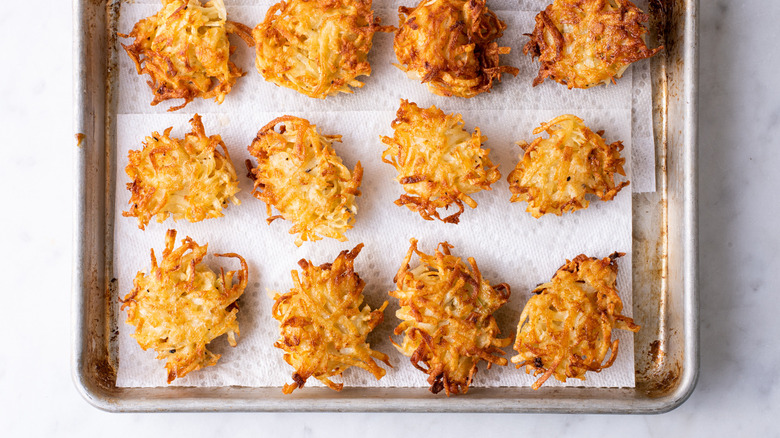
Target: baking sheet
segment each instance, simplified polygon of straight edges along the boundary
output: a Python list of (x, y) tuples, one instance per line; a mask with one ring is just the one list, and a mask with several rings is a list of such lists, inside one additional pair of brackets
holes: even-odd
[(497, 388), (475, 389), (466, 397), (441, 398), (421, 388), (346, 388), (340, 393), (323, 388), (285, 397), (276, 387), (245, 388), (235, 387), (203, 388), (186, 387), (150, 388), (121, 388), (116, 386), (118, 322), (113, 308), (117, 295), (113, 268), (114, 230), (113, 196), (116, 135), (117, 67), (116, 35), (120, 0), (101, 2), (74, 0), (74, 131), (78, 147), (74, 148), (74, 267), (72, 290), (72, 371), (76, 388), (91, 405), (110, 412), (236, 411), (495, 412), (596, 413), (662, 413), (678, 407), (692, 394), (698, 375), (697, 247), (696, 236), (697, 65), (698, 0), (654, 3), (651, 21), (653, 41), (664, 41), (666, 49), (651, 61), (653, 118), (658, 162), (658, 193), (634, 195), (634, 282), (640, 292), (634, 305), (635, 317), (646, 327), (635, 336), (636, 389), (581, 388)]

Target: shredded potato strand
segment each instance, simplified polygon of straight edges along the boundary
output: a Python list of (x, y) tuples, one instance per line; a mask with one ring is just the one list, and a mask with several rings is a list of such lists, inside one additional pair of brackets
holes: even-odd
[(519, 353), (510, 360), (519, 368), (525, 366), (526, 373), (543, 374), (531, 387), (538, 390), (551, 375), (564, 383), (568, 377), (585, 380), (585, 373), (589, 371), (598, 372), (612, 365), (617, 356), (619, 341), (612, 339), (612, 330), (621, 329), (637, 332), (640, 328), (631, 318), (621, 315), (623, 304), (615, 287), (618, 267), (616, 261), (623, 253), (615, 253), (601, 260), (580, 255), (563, 265), (556, 273), (550, 282), (537, 286), (521, 314), (514, 349)]
[[(183, 240), (181, 247), (175, 248), (176, 230), (169, 230), (166, 235), (165, 246), (159, 265), (152, 248), (151, 255), (152, 266), (149, 275), (139, 271), (134, 281), (134, 289), (121, 300), (123, 310), (127, 311), (127, 323), (136, 326), (133, 336), (144, 350), (152, 347), (157, 353), (157, 358), (165, 360), (168, 373), (168, 384), (192, 371), (216, 364), (220, 356), (209, 351), (205, 346), (214, 339), (227, 333), (229, 345), (235, 346), (239, 330), (237, 318), (238, 308), (236, 301), (243, 293), (248, 281), (248, 269), (245, 260), (238, 254), (217, 254), (218, 257), (236, 257), (241, 265), (241, 270), (216, 273), (201, 263), (207, 252), (207, 245), (200, 246), (189, 237)], [(238, 281), (234, 283), (235, 273)]]
[(151, 106), (170, 99), (184, 99), (184, 103), (168, 110), (173, 111), (183, 108), (196, 97), (207, 99), (213, 98), (220, 105), (235, 83), (244, 73), (228, 59), (235, 48), (231, 46), (227, 37), (227, 32), (236, 33), (252, 46), (250, 30), (242, 24), (226, 21), (226, 11), (222, 0), (211, 0), (204, 5), (198, 0), (162, 0), (162, 8), (157, 14), (139, 21), (128, 35), (119, 33), (120, 37), (135, 39), (132, 44), (122, 45), (135, 64), (138, 74), (147, 74), (151, 77), (148, 85), (155, 94)]
[(499, 47), (495, 40), (501, 37), (506, 26), (486, 5), (484, 0), (422, 0), (415, 8), (399, 7), (399, 25), (394, 40), (394, 48), (398, 62), (397, 67), (406, 72), (409, 77), (428, 84), (430, 91), (439, 95), (469, 98), (491, 90), (494, 81), (500, 81), (503, 72), (516, 76), (520, 70), (514, 67), (500, 65), (499, 55), (510, 53), (510, 47)]
[(376, 363), (375, 358), (389, 365), (387, 355), (371, 349), (366, 340), (367, 335), (383, 320), (383, 312), (387, 305), (387, 301), (378, 309), (372, 311), (368, 305), (362, 306), (365, 283), (354, 270), (354, 261), (364, 245), (359, 243), (352, 251), (342, 251), (334, 262), (316, 266), (304, 259), (298, 262), (303, 271), (291, 271), (294, 287), (288, 293), (274, 296), (273, 316), (280, 322), (281, 338), (273, 345), (285, 351), (284, 360), (295, 368), (292, 384), (285, 384), (283, 392), (288, 395), (298, 388), (302, 388), (309, 377), (313, 376), (332, 389), (339, 391), (343, 388), (343, 383), (334, 383), (329, 377), (340, 376), (348, 367), (356, 366), (372, 373), (378, 381), (385, 375), (385, 370)]
[[(403, 100), (393, 123), (394, 137), (380, 137), (388, 147), (382, 154), (382, 161), (392, 165), (398, 172), (397, 181), (401, 184), (407, 194), (400, 197), (395, 203), (417, 212), (426, 220), (438, 219), (448, 223), (458, 223), (465, 204), (474, 209), (478, 205), (469, 195), (482, 190), (491, 190), (490, 185), (500, 178), (498, 167), (491, 162), (488, 156), (490, 150), (481, 148), (483, 142), (487, 140), (477, 127), (472, 135), (464, 129), (464, 123), (460, 114), (446, 114), (435, 106), (422, 110), (414, 103)], [(449, 216), (442, 218), (436, 209), (447, 208), (454, 204), (459, 210)]]
[(530, 40), (524, 47), (524, 53), (539, 58), (541, 64), (538, 76), (534, 79), (533, 86), (539, 85), (548, 77), (571, 88), (586, 88), (611, 82), (620, 77), (631, 63), (654, 55), (663, 48), (649, 49), (643, 39), (647, 31), (643, 24), (649, 18), (629, 0), (554, 0), (554, 2), (536, 16), (536, 25)]
[[(494, 364), (504, 366), (507, 362), (501, 349), (511, 343), (511, 338), (498, 338), (500, 332), (492, 314), (509, 300), (510, 292), (509, 286), (503, 283), (493, 287), (482, 276), (474, 260), (469, 257), (467, 266), (459, 258), (450, 254), (451, 245), (445, 242), (440, 244), (433, 256), (418, 251), (416, 239), (411, 239), (411, 245), (395, 278), (397, 289), (389, 294), (399, 300), (400, 308), (395, 314), (403, 322), (396, 327), (394, 334), (405, 335), (401, 344), (393, 343), (400, 352), (409, 357), (415, 367), (427, 374), (431, 392), (438, 393), (443, 389), (447, 395), (467, 392), (481, 359), (486, 361), (488, 369)], [(409, 267), (413, 255), (418, 255), (420, 265), (414, 268)]]
[(353, 93), (350, 87), (359, 88), (364, 85), (356, 77), (371, 75), (371, 69), (368, 59), (374, 33), (382, 29), (379, 25), (379, 19), (374, 17), (371, 0), (291, 0), (279, 2), (269, 9), (263, 22), (254, 29), (253, 34), (256, 45), (256, 67), (265, 79), (277, 85), (287, 87), (314, 98), (323, 98), (341, 93)]
[(222, 211), (227, 205), (228, 200), (237, 205), (241, 203), (235, 196), (238, 191), (238, 178), (227, 149), (219, 135), (206, 136), (200, 116), (196, 114), (190, 121), (193, 130), (182, 139), (170, 138), (172, 127), (165, 130), (163, 136), (156, 132), (145, 139), (143, 150), (129, 152), (129, 162), (125, 170), (132, 182), (126, 185), (131, 194), (129, 211), (122, 213), (126, 217), (137, 217), (140, 229), (144, 228), (155, 215), (157, 222), (162, 222), (172, 215), (175, 220), (184, 219), (194, 222), (223, 216)]
[(535, 135), (544, 132), (548, 132), (549, 138), (537, 138), (531, 144), (519, 143), (524, 152), (515, 169), (507, 177), (512, 194), (511, 202), (528, 201), (527, 209), (536, 219), (547, 213), (559, 215), (588, 207), (589, 203), (585, 196), (589, 194), (594, 195), (605, 201), (612, 200), (622, 188), (629, 185), (629, 180), (615, 184), (615, 173), (625, 176), (624, 165), (625, 159), (619, 155), (624, 146), (619, 141), (608, 145), (601, 136), (591, 131), (578, 117), (571, 115), (562, 115), (534, 130)]
[[(256, 138), (247, 150), (258, 160), (258, 165), (249, 172), (255, 181), (253, 195), (267, 204), (268, 223), (280, 217), (293, 222), (290, 234), (298, 234), (295, 243), (299, 246), (305, 241), (318, 241), (323, 236), (346, 242), (345, 232), (353, 226), (357, 212), (356, 197), (360, 195), (359, 189), (362, 179), (362, 167), (359, 161), (352, 172), (345, 166), (332, 148), (333, 141), (340, 141), (341, 136), (323, 136), (318, 133), (316, 127), (304, 119), (290, 116), (285, 116), (273, 120), (260, 130)], [(281, 213), (279, 217), (272, 214), (272, 205)]]

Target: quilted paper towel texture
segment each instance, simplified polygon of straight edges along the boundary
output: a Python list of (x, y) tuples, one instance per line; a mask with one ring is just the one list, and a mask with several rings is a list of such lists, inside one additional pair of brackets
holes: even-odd
[[(570, 89), (549, 80), (536, 87), (530, 86), (539, 69), (539, 62), (521, 54), (528, 37), (522, 35), (533, 31), (535, 15), (550, 2), (534, 0), (492, 0), (487, 3), (508, 26), (499, 44), (512, 48), (511, 54), (502, 56), (502, 62), (519, 68), (518, 77), (504, 75), (501, 83), (496, 85), (493, 91), (470, 99), (450, 98), (431, 95), (426, 86), (407, 78), (403, 72), (392, 65), (396, 61), (391, 33), (376, 33), (369, 59), (372, 66), (372, 76), (359, 78), (366, 85), (351, 96), (344, 94), (322, 100), (309, 98), (289, 89), (265, 82), (255, 68), (254, 52), (235, 36), (230, 38), (238, 50), (230, 59), (248, 74), (239, 79), (221, 106), (212, 101), (200, 99), (190, 103), (183, 111), (187, 113), (233, 113), (251, 108), (272, 108), (286, 112), (311, 110), (322, 111), (395, 110), (401, 97), (422, 105), (450, 106), (459, 109), (523, 110), (530, 109), (546, 109), (577, 114), (583, 109), (622, 109), (632, 114), (632, 128), (630, 135), (634, 149), (632, 160), (634, 171), (630, 188), (634, 192), (655, 192), (655, 152), (652, 128), (651, 83), (649, 77), (649, 59), (634, 64), (616, 84), (584, 90)], [(146, 85), (147, 76), (138, 76), (131, 60), (121, 52), (119, 59), (120, 83), (128, 85), (119, 89), (118, 112), (122, 114), (133, 113), (162, 113), (178, 103), (163, 103), (153, 107), (149, 105), (153, 95)], [(229, 18), (252, 27), (263, 20), (266, 10), (276, 1), (268, 0), (227, 0)], [(122, 5), (119, 23), (120, 32), (129, 32), (135, 22), (156, 12), (160, 2), (149, 0), (138, 1)], [(413, 2), (400, 2), (389, 0), (374, 0), (374, 9), (384, 24), (398, 25), (397, 4), (411, 6)], [(646, 1), (639, 1), (637, 5), (647, 11)]]
[[(484, 276), (494, 284), (506, 282), (513, 288), (511, 301), (496, 313), (503, 335), (513, 337), (522, 308), (535, 284), (547, 281), (564, 261), (581, 253), (602, 258), (617, 250), (628, 254), (620, 260), (618, 286), (628, 312), (631, 308), (631, 193), (625, 189), (611, 202), (593, 201), (590, 208), (560, 217), (549, 215), (537, 220), (525, 212), (525, 203), (510, 204), (508, 184), (505, 179), (518, 159), (519, 149), (512, 140), (526, 137), (538, 120), (548, 120), (556, 114), (549, 111), (462, 111), (468, 130), (478, 125), (489, 139), (485, 145), (504, 176), (490, 190), (473, 195), (479, 207), (465, 210), (458, 225), (425, 221), (416, 214), (392, 203), (404, 191), (393, 179), (396, 171), (379, 158), (384, 147), (378, 136), (391, 134), (392, 111), (294, 112), (316, 124), (323, 134), (343, 134), (343, 141), (334, 148), (351, 169), (359, 159), (364, 167), (364, 178), (355, 228), (347, 232), (348, 243), (326, 239), (296, 247), (287, 221), (278, 220), (267, 226), (265, 205), (251, 196), (252, 183), (241, 170), (242, 163), (250, 157), (246, 149), (260, 127), (282, 113), (251, 110), (238, 115), (208, 114), (202, 118), (207, 134), (220, 133), (240, 174), (240, 206), (229, 205), (223, 217), (192, 224), (182, 221), (149, 224), (144, 232), (137, 228), (136, 219), (120, 217), (128, 205), (127, 176), (121, 171), (127, 164), (127, 150), (141, 147), (141, 140), (152, 131), (174, 126), (172, 135), (182, 137), (189, 129), (189, 116), (177, 114), (131, 114), (118, 116), (117, 184), (114, 269), (120, 296), (130, 292), (136, 272), (150, 268), (149, 249), (161, 253), (166, 229), (177, 228), (179, 239), (190, 236), (200, 244), (209, 243), (209, 253), (236, 252), (248, 259), (251, 281), (242, 299), (239, 317), (241, 335), (237, 348), (230, 348), (223, 338), (212, 343), (215, 352), (222, 354), (219, 365), (191, 373), (173, 384), (201, 386), (277, 386), (289, 381), (292, 369), (283, 362), (281, 351), (271, 346), (278, 337), (278, 324), (270, 315), (272, 303), (267, 291), (287, 291), (291, 286), (290, 270), (297, 268), (297, 261), (304, 257), (318, 264), (332, 261), (338, 253), (361, 242), (366, 245), (356, 262), (356, 270), (366, 282), (366, 301), (373, 309), (389, 299), (384, 321), (368, 339), (375, 348), (389, 355), (393, 367), (380, 382), (360, 369), (351, 369), (343, 376), (346, 386), (426, 386), (425, 377), (390, 344), (390, 335), (398, 321), (394, 315), (398, 303), (387, 294), (412, 237), (419, 238), (421, 248), (429, 253), (441, 240), (453, 243), (455, 255), (475, 258)], [(125, 313), (117, 311), (119, 321), (119, 386), (165, 386), (164, 364), (151, 351), (143, 352), (130, 336), (134, 328), (124, 323)], [(632, 386), (634, 373), (631, 334), (621, 333), (621, 352), (613, 368), (588, 377), (585, 386)], [(630, 131), (630, 114), (617, 110), (587, 110), (582, 115), (596, 129), (606, 129), (608, 141)], [(511, 367), (494, 367), (488, 371), (481, 367), (475, 386), (506, 386), (529, 385), (534, 379)], [(235, 268), (224, 259), (209, 258), (213, 267), (227, 262), (226, 268)]]
[[(269, 291), (285, 292), (291, 287), (290, 271), (302, 257), (319, 264), (332, 261), (338, 253), (361, 242), (366, 245), (355, 266), (366, 283), (366, 301), (373, 309), (389, 299), (384, 321), (369, 338), (372, 347), (389, 355), (393, 366), (380, 382), (361, 369), (350, 369), (343, 377), (346, 386), (381, 386), (424, 387), (426, 376), (417, 370), (390, 343), (398, 303), (386, 294), (393, 289), (392, 279), (408, 247), (410, 237), (418, 238), (423, 251), (432, 252), (438, 242), (448, 240), (458, 256), (475, 258), (485, 276), (494, 284), (506, 281), (512, 288), (512, 299), (496, 315), (503, 335), (514, 337), (520, 312), (535, 284), (548, 280), (564, 260), (582, 253), (601, 258), (617, 250), (628, 254), (620, 260), (618, 285), (627, 315), (631, 313), (631, 192), (625, 189), (611, 202), (594, 201), (589, 209), (560, 217), (531, 218), (524, 203), (510, 204), (506, 176), (516, 164), (520, 151), (514, 142), (534, 139), (531, 133), (539, 124), (565, 112), (579, 115), (594, 131), (604, 129), (607, 142), (622, 140), (631, 187), (654, 187), (652, 137), (637, 136), (637, 103), (650, 84), (641, 67), (630, 69), (616, 85), (587, 90), (570, 90), (549, 81), (533, 89), (530, 84), (539, 65), (521, 54), (526, 32), (532, 30), (534, 14), (545, 4), (504, 0), (488, 2), (509, 25), (501, 44), (513, 47), (505, 62), (521, 68), (517, 79), (507, 75), (493, 91), (468, 100), (435, 96), (390, 64), (395, 61), (390, 34), (377, 34), (371, 56), (373, 74), (356, 93), (317, 101), (264, 81), (254, 68), (253, 52), (238, 41), (234, 62), (247, 71), (221, 105), (199, 99), (176, 113), (166, 113), (167, 104), (150, 107), (151, 93), (127, 57), (121, 52), (118, 108), (115, 249), (114, 267), (120, 296), (130, 291), (136, 271), (149, 269), (149, 250), (162, 251), (165, 230), (176, 227), (179, 239), (191, 235), (199, 244), (209, 243), (209, 253), (238, 252), (249, 262), (250, 282), (241, 302), (239, 317), (241, 334), (237, 348), (230, 348), (224, 338), (211, 343), (209, 349), (222, 355), (219, 364), (176, 380), (173, 385), (204, 386), (279, 386), (290, 381), (291, 370), (272, 343), (278, 338), (278, 323), (271, 317)], [(295, 247), (288, 222), (279, 220), (267, 226), (264, 204), (251, 196), (252, 182), (244, 176), (243, 163), (249, 156), (246, 150), (260, 127), (283, 113), (307, 118), (325, 134), (342, 134), (344, 142), (334, 147), (350, 169), (359, 159), (365, 169), (356, 227), (347, 232), (348, 243), (328, 239)], [(396, 171), (379, 159), (384, 146), (378, 135), (393, 135), (390, 125), (402, 97), (423, 106), (436, 105), (447, 112), (461, 112), (469, 131), (478, 125), (488, 140), (492, 161), (499, 164), (502, 177), (490, 190), (473, 196), (480, 206), (475, 210), (467, 209), (458, 226), (424, 221), (416, 214), (392, 203), (404, 191), (393, 180)], [(134, 218), (121, 218), (129, 197), (124, 173), (129, 149), (139, 149), (145, 136), (173, 125), (173, 135), (180, 137), (190, 130), (188, 121), (193, 113), (201, 113), (207, 134), (221, 134), (241, 178), (240, 206), (229, 206), (223, 218), (192, 224), (181, 221), (150, 224), (144, 232), (138, 229)], [(117, 304), (119, 357), (118, 386), (165, 386), (164, 363), (155, 359), (152, 351), (143, 352), (129, 335), (134, 329), (123, 322), (126, 317)], [(629, 387), (634, 385), (632, 333), (618, 331), (621, 348), (615, 364), (608, 370), (588, 375), (588, 381), (569, 380), (569, 386)], [(482, 365), (473, 386), (529, 386), (536, 379), (511, 366), (486, 369)], [(260, 21), (271, 1), (227, 1), (230, 18), (251, 25)], [(127, 32), (138, 19), (155, 13), (157, 2), (123, 3), (118, 29)], [(397, 24), (394, 1), (374, 0), (375, 8), (385, 24)], [(213, 268), (227, 262), (226, 269), (234, 269), (230, 261), (210, 257), (206, 260)], [(638, 150), (636, 145), (649, 144), (650, 152)], [(321, 386), (314, 378), (306, 386)], [(551, 379), (546, 385), (561, 385)], [(515, 354), (508, 346), (507, 357)]]

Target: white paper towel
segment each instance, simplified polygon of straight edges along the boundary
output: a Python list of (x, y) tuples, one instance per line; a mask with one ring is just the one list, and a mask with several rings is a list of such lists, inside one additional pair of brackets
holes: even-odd
[[(438, 242), (448, 240), (457, 256), (475, 258), (485, 277), (493, 283), (507, 282), (512, 287), (512, 299), (495, 315), (504, 336), (514, 337), (520, 312), (534, 286), (549, 279), (565, 260), (581, 253), (602, 258), (617, 250), (628, 254), (619, 261), (618, 285), (626, 314), (631, 314), (631, 191), (623, 190), (612, 202), (593, 201), (590, 208), (560, 217), (531, 218), (524, 203), (510, 204), (506, 175), (515, 167), (520, 150), (514, 142), (533, 139), (531, 130), (565, 111), (581, 116), (593, 130), (605, 129), (606, 141), (624, 140), (627, 173), (633, 184), (631, 78), (626, 76), (618, 85), (592, 90), (569, 90), (549, 82), (533, 89), (529, 84), (535, 73), (528, 64), (517, 78), (506, 77), (493, 93), (468, 100), (436, 97), (388, 64), (393, 42), (388, 34), (378, 36), (372, 53), (374, 74), (356, 94), (318, 101), (265, 82), (253, 68), (251, 51), (240, 48), (234, 61), (248, 71), (222, 105), (198, 100), (176, 113), (165, 113), (166, 106), (149, 107), (150, 92), (123, 54), (121, 64), (118, 126), (114, 271), (121, 297), (130, 292), (136, 271), (149, 269), (149, 248), (161, 253), (167, 228), (178, 229), (177, 241), (189, 235), (200, 244), (209, 243), (209, 253), (238, 252), (249, 262), (250, 282), (240, 302), (239, 320), (241, 332), (237, 348), (230, 348), (224, 338), (214, 341), (208, 348), (223, 355), (218, 365), (191, 373), (172, 384), (192, 386), (280, 386), (289, 381), (293, 369), (282, 360), (282, 352), (272, 346), (278, 335), (278, 323), (270, 316), (271, 302), (267, 290), (286, 292), (291, 286), (290, 272), (302, 257), (319, 264), (332, 261), (339, 252), (362, 242), (366, 246), (356, 262), (356, 270), (366, 282), (366, 302), (374, 308), (389, 299), (384, 321), (369, 337), (372, 347), (389, 355), (393, 367), (380, 382), (361, 369), (350, 369), (343, 376), (347, 386), (426, 387), (426, 377), (391, 346), (389, 338), (398, 321), (394, 315), (398, 303), (386, 294), (394, 287), (392, 280), (413, 236), (419, 239), (421, 250), (431, 253)], [(288, 222), (282, 220), (266, 225), (265, 205), (251, 196), (251, 182), (244, 176), (243, 163), (249, 156), (246, 149), (261, 126), (284, 113), (307, 118), (324, 134), (341, 134), (344, 140), (334, 148), (351, 169), (359, 159), (365, 170), (355, 229), (347, 231), (348, 243), (328, 239), (295, 247)], [(478, 126), (488, 138), (491, 160), (499, 164), (502, 177), (490, 190), (473, 195), (479, 208), (465, 210), (458, 225), (424, 221), (415, 213), (392, 204), (404, 190), (393, 180), (396, 170), (380, 161), (383, 146), (378, 135), (393, 135), (390, 126), (402, 96), (424, 106), (435, 104), (448, 112), (461, 112), (468, 130)], [(196, 111), (202, 115), (207, 135), (221, 134), (240, 176), (240, 206), (228, 206), (224, 217), (193, 224), (182, 221), (151, 224), (142, 232), (134, 219), (121, 217), (130, 196), (124, 185), (129, 181), (124, 172), (128, 150), (141, 148), (145, 136), (173, 125), (176, 138), (189, 132), (189, 120)], [(135, 329), (123, 322), (127, 315), (117, 307), (119, 334), (118, 386), (165, 386), (164, 362), (156, 360), (153, 351), (143, 352), (130, 335)], [(618, 330), (621, 348), (614, 366), (600, 373), (590, 373), (585, 382), (573, 378), (566, 386), (630, 387), (634, 385), (633, 334)], [(536, 379), (511, 366), (488, 369), (481, 365), (473, 386), (528, 386)], [(128, 31), (135, 21), (156, 11), (157, 5), (123, 4), (120, 31)], [(250, 25), (259, 21), (270, 1), (255, 7), (229, 7), (230, 18)], [(529, 30), (517, 23), (533, 18), (532, 12), (500, 13), (516, 36)], [(385, 23), (397, 21), (388, 9), (380, 13)], [(206, 261), (215, 267), (231, 261), (210, 257)], [(521, 44), (510, 44), (519, 66)], [(565, 102), (557, 100), (561, 90), (567, 91)], [(306, 385), (321, 386), (314, 378)], [(508, 347), (507, 358), (515, 353)], [(546, 385), (559, 385), (551, 379)]]
[[(522, 110), (533, 109), (549, 109), (576, 113), (577, 109), (622, 109), (633, 113), (633, 128), (628, 137), (617, 139), (626, 141), (630, 138), (636, 148), (632, 158), (635, 170), (629, 188), (634, 192), (655, 192), (655, 153), (652, 129), (651, 87), (648, 59), (635, 63), (616, 84), (583, 90), (567, 88), (549, 79), (535, 88), (530, 85), (538, 73), (539, 63), (521, 52), (529, 37), (522, 35), (533, 31), (535, 15), (548, 4), (547, 0), (492, 0), (487, 3), (508, 26), (499, 43), (511, 48), (511, 54), (501, 56), (502, 63), (520, 68), (519, 76), (503, 75), (503, 81), (495, 86), (493, 91), (470, 99), (450, 98), (432, 95), (426, 86), (406, 78), (405, 73), (392, 65), (396, 61), (392, 46), (392, 34), (377, 33), (369, 59), (372, 66), (372, 76), (358, 78), (366, 84), (353, 95), (342, 95), (321, 100), (309, 98), (289, 89), (265, 81), (255, 69), (254, 52), (236, 37), (230, 37), (238, 51), (230, 58), (248, 74), (239, 79), (221, 106), (210, 100), (197, 99), (181, 111), (188, 113), (263, 111), (270, 107), (282, 111), (349, 111), (357, 109), (396, 110), (399, 98), (406, 98), (419, 104), (462, 109)], [(131, 60), (122, 53), (119, 58), (120, 82), (128, 85), (119, 89), (118, 113), (162, 113), (181, 101), (150, 106), (152, 95), (146, 84), (148, 76), (138, 76)], [(227, 0), (229, 19), (253, 26), (263, 20), (267, 9), (276, 0)], [(144, 0), (122, 5), (119, 26), (120, 32), (129, 32), (136, 21), (156, 13), (160, 2), (153, 0)], [(397, 5), (413, 5), (415, 1), (374, 0), (374, 9), (384, 24), (398, 25)], [(636, 3), (646, 12), (646, 0), (641, 0)]]

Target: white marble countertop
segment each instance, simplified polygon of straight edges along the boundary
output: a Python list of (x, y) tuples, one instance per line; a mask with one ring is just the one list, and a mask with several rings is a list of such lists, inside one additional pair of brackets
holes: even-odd
[(141, 434), (229, 434), (233, 436), (283, 435), (294, 436), (408, 436), (428, 433), (455, 436), (495, 435), (520, 436), (601, 435), (662, 436), (778, 436), (780, 409), (780, 344), (776, 339), (779, 332), (780, 232), (777, 219), (780, 215), (780, 89), (778, 85), (780, 26), (780, 1), (702, 1), (700, 57), (699, 227), (700, 259), (701, 370), (697, 389), (686, 403), (670, 413), (654, 416), (623, 416), (423, 414), (110, 414), (97, 410), (81, 399), (71, 381), (70, 358), (71, 204), (72, 194), (71, 2), (67, 0), (32, 0), (5, 4), (0, 29), (4, 65), (0, 109), (0, 125), (5, 136), (0, 163), (0, 192), (6, 201), (0, 221), (2, 279), (6, 280), (0, 314), (4, 344), (0, 352), (0, 428), (2, 436), (137, 436)]

